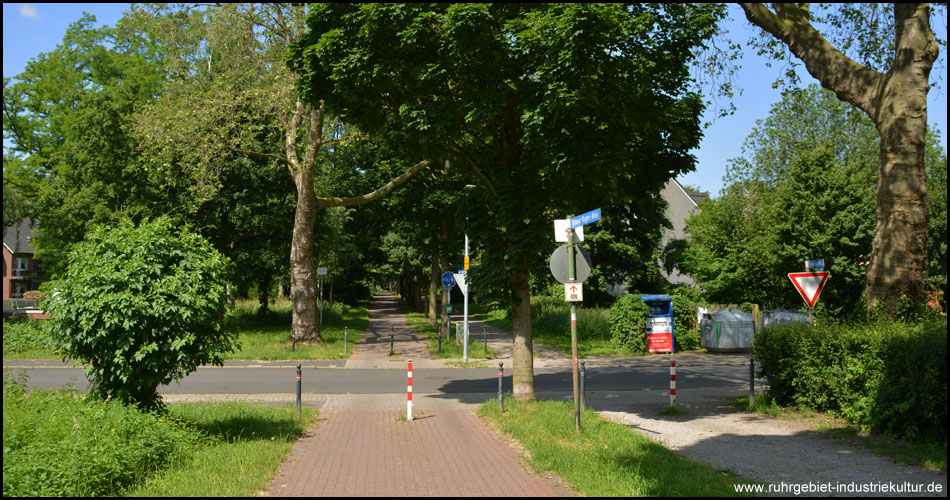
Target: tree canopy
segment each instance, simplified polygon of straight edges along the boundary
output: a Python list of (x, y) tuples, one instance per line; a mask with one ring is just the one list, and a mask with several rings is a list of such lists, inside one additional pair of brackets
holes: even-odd
[(473, 286), (512, 305), (515, 334), (515, 395), (519, 398), (534, 398), (528, 287), (531, 263), (553, 247), (550, 234), (553, 219), (622, 201), (644, 215), (650, 204), (637, 202), (656, 195), (668, 178), (695, 168), (689, 150), (699, 142), (702, 98), (688, 89), (688, 65), (696, 48), (711, 36), (725, 7), (712, 5), (528, 4), (326, 4), (315, 6), (307, 16), (308, 33), (290, 49), (289, 65), (298, 77), (297, 88), (312, 105), (322, 101), (333, 114), (371, 134), (389, 130), (402, 130), (409, 141), (466, 169), (478, 187), (468, 199), (470, 228), (480, 248), (480, 266), (470, 274)]

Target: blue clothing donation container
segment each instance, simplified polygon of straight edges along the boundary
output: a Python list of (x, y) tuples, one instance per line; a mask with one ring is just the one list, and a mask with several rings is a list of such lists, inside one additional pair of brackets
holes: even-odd
[(673, 305), (672, 297), (668, 295), (641, 295), (640, 297), (649, 308), (650, 312), (646, 322), (645, 330), (647, 350), (652, 353), (674, 353)]

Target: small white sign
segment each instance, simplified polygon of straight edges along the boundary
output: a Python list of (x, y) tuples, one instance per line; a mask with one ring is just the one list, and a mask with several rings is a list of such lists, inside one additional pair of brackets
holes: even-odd
[[(568, 242), (567, 234), (567, 230), (570, 229), (570, 219), (558, 219), (554, 220), (555, 240), (557, 242)], [(574, 241), (584, 241), (583, 227), (574, 228)]]
[(327, 275), (327, 267), (318, 267), (317, 271), (318, 275)]
[(565, 301), (571, 302), (572, 301), (576, 301), (580, 302), (583, 301), (582, 283), (565, 283)]
[(647, 326), (646, 333), (672, 333), (672, 325), (669, 317), (649, 317), (647, 320)]

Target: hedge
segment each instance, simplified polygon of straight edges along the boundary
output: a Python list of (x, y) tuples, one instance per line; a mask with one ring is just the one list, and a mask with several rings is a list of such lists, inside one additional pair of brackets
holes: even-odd
[(752, 350), (760, 368), (758, 375), (768, 380), (770, 395), (781, 405), (799, 405), (835, 414), (864, 429), (882, 431), (892, 436), (919, 442), (946, 443), (947, 409), (947, 322), (945, 318), (914, 324), (887, 322), (850, 326), (824, 325), (812, 328), (798, 322), (760, 330), (756, 335)]

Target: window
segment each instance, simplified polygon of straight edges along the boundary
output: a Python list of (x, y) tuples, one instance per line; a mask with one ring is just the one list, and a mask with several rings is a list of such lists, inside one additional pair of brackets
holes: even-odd
[(26, 274), (29, 268), (29, 259), (25, 257), (16, 257), (15, 260), (14, 271), (13, 276), (22, 276)]

